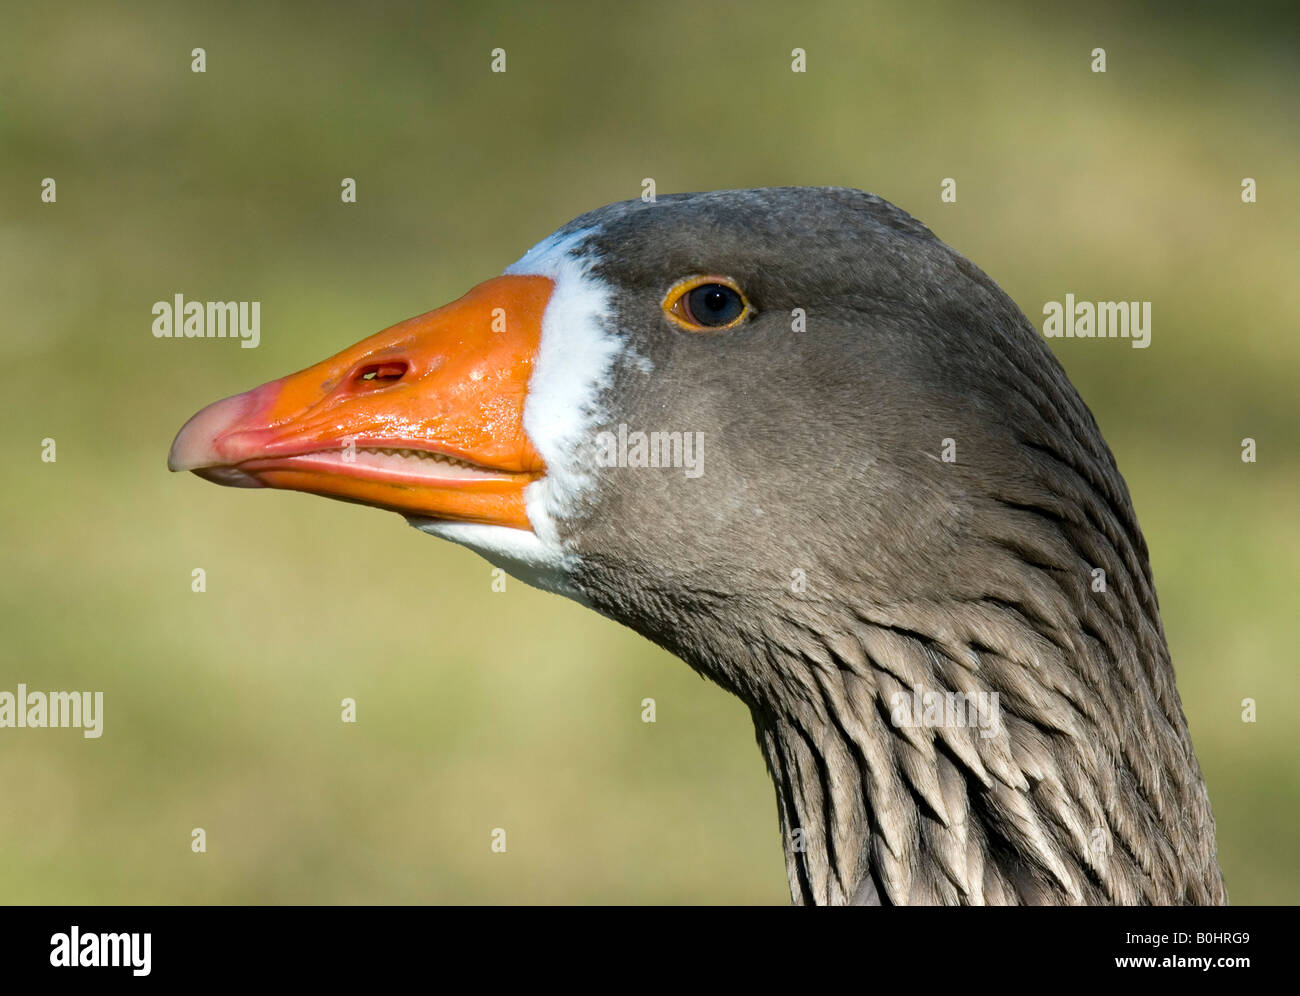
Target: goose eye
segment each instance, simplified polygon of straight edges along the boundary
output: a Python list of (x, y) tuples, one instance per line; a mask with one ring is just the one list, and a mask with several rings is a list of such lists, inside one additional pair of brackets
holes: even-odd
[(729, 287), (721, 284), (710, 284), (695, 288), (685, 296), (687, 314), (698, 324), (710, 327), (717, 327), (726, 325), (735, 320), (744, 311), (744, 302), (738, 293)]
[(664, 310), (677, 325), (690, 331), (710, 331), (730, 328), (740, 323), (752, 310), (745, 296), (730, 278), (714, 276), (697, 276), (681, 281), (670, 290), (663, 303)]

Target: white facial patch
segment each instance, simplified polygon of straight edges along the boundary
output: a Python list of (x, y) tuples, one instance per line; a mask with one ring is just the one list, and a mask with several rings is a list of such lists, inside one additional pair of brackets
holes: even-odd
[(504, 271), (508, 275), (537, 275), (555, 282), (543, 316), (540, 341), (523, 413), (524, 430), (547, 466), (546, 475), (525, 489), (525, 505), (533, 532), (501, 526), (411, 518), (411, 524), (428, 533), (467, 546), (526, 583), (585, 602), (568, 579), (577, 557), (560, 540), (556, 522), (573, 514), (595, 485), (587, 458), (596, 427), (606, 418), (599, 399), (611, 382), (616, 359), (627, 347), (612, 321), (611, 287), (589, 271), (597, 260), (574, 252), (592, 232), (591, 228), (545, 239)]

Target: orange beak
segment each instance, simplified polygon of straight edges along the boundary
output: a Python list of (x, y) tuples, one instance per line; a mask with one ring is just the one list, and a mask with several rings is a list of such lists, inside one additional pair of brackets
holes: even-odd
[(203, 408), (183, 426), (172, 445), (168, 465), (173, 471), (188, 470), (221, 484), (296, 490), (384, 508), (409, 515), (530, 529), (524, 503), (524, 487), (544, 475), (545, 465), (524, 432), (523, 407), (540, 340), (542, 316), (554, 283), (543, 276), (504, 276), (480, 284), (454, 303), (391, 327), (312, 367)]

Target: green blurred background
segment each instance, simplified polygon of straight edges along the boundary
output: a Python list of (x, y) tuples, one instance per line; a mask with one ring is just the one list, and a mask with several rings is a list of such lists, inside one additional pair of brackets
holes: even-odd
[[(1286, 14), (1165, 4), (1142, 16), (1107, 5), (1048, 12), (1035, 5), (675, 3), (549, 6), (248, 4), (196, 10), (89, 3), (5, 6), (0, 44), (0, 354), (4, 361), (0, 689), (103, 689), (106, 715), (102, 740), (67, 731), (0, 731), (0, 901), (14, 903), (788, 902), (774, 800), (745, 708), (630, 631), (516, 581), (493, 594), (489, 565), (464, 550), (414, 533), (398, 516), (296, 494), (229, 491), (164, 469), (172, 434), (200, 405), (307, 365), (378, 329), (456, 297), (580, 211), (638, 195), (647, 176), (664, 192), (782, 184), (843, 184), (872, 190), (914, 213), (998, 280), (1038, 325), (1044, 300), (1151, 299), (1153, 347), (1059, 339), (1052, 344), (1097, 417), (1128, 479), (1150, 546), (1183, 701), (1212, 795), (1230, 896), (1238, 904), (1300, 901), (1297, 625), (1300, 465), (1297, 429), (1300, 64)], [(193, 300), (261, 300), (262, 344), (152, 338), (151, 305), (178, 292)], [(359, 724), (338, 721), (343, 696), (359, 700)], [(958, 179), (958, 203), (939, 203), (941, 178)], [(340, 203), (341, 178), (357, 178), (358, 204)], [(1258, 439), (1259, 463), (1241, 463), (1242, 437)], [(1258, 179), (1259, 204), (1240, 202), (1244, 176)], [(507, 854), (489, 851), (491, 828), (508, 829)], [(191, 828), (207, 829), (208, 853), (190, 853)], [(40, 203), (41, 178), (57, 179), (57, 204)], [(658, 700), (658, 723), (640, 722), (641, 698)], [(507, 49), (507, 74), (488, 72), (494, 47)], [(39, 461), (42, 438), (57, 439), (57, 464)], [(793, 47), (807, 49), (807, 74), (789, 71)], [(1095, 46), (1107, 49), (1108, 72), (1088, 71)], [(207, 569), (207, 593), (190, 592), (192, 568)], [(193, 47), (206, 48), (207, 74), (190, 72)], [(1258, 723), (1241, 722), (1242, 699), (1258, 701)]]

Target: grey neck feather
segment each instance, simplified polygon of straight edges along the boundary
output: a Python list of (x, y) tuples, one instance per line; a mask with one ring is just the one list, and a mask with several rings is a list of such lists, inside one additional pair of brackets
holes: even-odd
[[(846, 620), (833, 638), (789, 620), (769, 631), (767, 643), (785, 660), (768, 664), (799, 684), (781, 690), (777, 707), (754, 709), (760, 744), (776, 783), (792, 895), (797, 902), (978, 903), (1215, 903), (1224, 901), (1208, 800), (1176, 703), (1171, 714), (1159, 705), (1161, 685), (1137, 676), (1169, 666), (1116, 669), (1112, 662), (1137, 650), (1108, 646), (1105, 620), (1091, 636), (1080, 627), (1047, 639), (1026, 615), (1028, 604), (971, 603), (960, 619), (935, 627), (934, 606), (897, 606), (886, 618)], [(912, 725), (914, 690), (986, 694), (995, 704), (993, 716), (940, 712), (941, 722)], [(900, 724), (899, 703), (912, 712)]]

